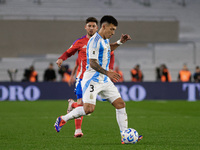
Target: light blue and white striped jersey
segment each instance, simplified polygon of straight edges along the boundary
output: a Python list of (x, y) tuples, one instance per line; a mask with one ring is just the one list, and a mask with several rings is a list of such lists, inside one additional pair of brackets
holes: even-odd
[(97, 33), (95, 33), (90, 39), (88, 42), (87, 47), (87, 53), (86, 51), (87, 57), (87, 63), (86, 70), (84, 74), (84, 78), (87, 80), (92, 80), (96, 82), (103, 83), (105, 83), (109, 80), (107, 76), (92, 69), (89, 63), (89, 59), (97, 59), (98, 64), (103, 68), (106, 70), (109, 70), (110, 56), (111, 51), (110, 46), (109, 39), (104, 39)]

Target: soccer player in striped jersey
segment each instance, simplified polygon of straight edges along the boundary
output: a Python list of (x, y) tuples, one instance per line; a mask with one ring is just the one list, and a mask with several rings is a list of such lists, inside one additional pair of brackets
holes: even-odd
[[(76, 40), (69, 49), (64, 52), (58, 59), (56, 63), (57, 63), (58, 67), (61, 67), (62, 63), (77, 52), (78, 50), (78, 57), (76, 61), (76, 64), (72, 72), (72, 75), (69, 82), (69, 86), (73, 84), (73, 80), (72, 76), (74, 76), (77, 69), (76, 83), (75, 86), (75, 91), (74, 89), (77, 98), (77, 102), (73, 102), (75, 101), (72, 99), (68, 99), (68, 107), (67, 112), (69, 113), (72, 109), (83, 105), (82, 102), (82, 92), (81, 83), (83, 76), (84, 71), (85, 73), (86, 67), (86, 63), (87, 65), (86, 58), (86, 53), (87, 43), (89, 40), (91, 36), (93, 36), (98, 29), (98, 23), (97, 19), (93, 17), (90, 17), (86, 19), (86, 22), (85, 29), (87, 33), (86, 35)], [(82, 117), (75, 119), (75, 130), (74, 137), (82, 137), (83, 135), (81, 128), (83, 117)], [(111, 58), (110, 63), (111, 61), (109, 68), (112, 69), (113, 69), (114, 63), (114, 50), (112, 54), (111, 53)], [(113, 49), (119, 46), (117, 43), (114, 43), (110, 45), (112, 45)]]
[(120, 75), (116, 73), (109, 69), (110, 57), (111, 50), (115, 49), (120, 45), (131, 39), (129, 35), (122, 35), (120, 39), (115, 43), (113, 45), (109, 43), (109, 38), (114, 34), (118, 24), (116, 19), (111, 16), (104, 16), (101, 20), (101, 28), (98, 33), (95, 33), (90, 39), (87, 45), (87, 53), (86, 51), (87, 59), (87, 63), (86, 70), (84, 74), (83, 79), (81, 84), (82, 88), (83, 106), (78, 107), (73, 110), (69, 113), (63, 116), (58, 117), (54, 125), (57, 132), (59, 132), (64, 124), (69, 120), (77, 118), (88, 114), (93, 112), (95, 108), (96, 102), (96, 97), (98, 93), (103, 99), (107, 99), (116, 109), (116, 113), (117, 121), (121, 132), (128, 128), (128, 123), (127, 116), (125, 108), (125, 104), (120, 95), (117, 89), (111, 80), (117, 81), (119, 79)]
[[(77, 57), (74, 68), (73, 69), (68, 83), (70, 87), (72, 85), (73, 85), (75, 80), (74, 76), (76, 75), (76, 78), (79, 78), (80, 74), (81, 71), (82, 73), (80, 65), (80, 61), (81, 61), (79, 57)], [(114, 51), (112, 51), (111, 54), (110, 62), (109, 67), (109, 69), (113, 70), (114, 68), (114, 64), (115, 60)]]

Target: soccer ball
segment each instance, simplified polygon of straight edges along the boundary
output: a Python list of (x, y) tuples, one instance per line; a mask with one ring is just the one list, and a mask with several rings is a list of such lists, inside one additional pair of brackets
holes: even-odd
[(135, 144), (138, 140), (138, 136), (139, 136), (137, 131), (136, 130), (132, 128), (128, 128), (127, 130), (122, 131), (121, 136), (122, 142), (124, 142), (126, 144)]

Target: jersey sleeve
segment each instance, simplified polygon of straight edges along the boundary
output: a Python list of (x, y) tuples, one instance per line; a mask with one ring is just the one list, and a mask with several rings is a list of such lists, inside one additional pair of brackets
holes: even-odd
[(87, 46), (88, 51), (89, 55), (89, 59), (98, 59), (99, 51), (99, 42), (101, 41), (97, 40), (94, 40), (94, 39), (90, 41)]
[(114, 52), (115, 51), (111, 51), (110, 61), (109, 68), (109, 69), (113, 70), (114, 66), (115, 59)]
[(81, 42), (77, 41), (72, 45), (71, 46), (71, 47), (62, 54), (58, 59), (62, 59), (63, 61), (70, 57), (76, 53), (80, 47), (80, 45), (79, 47), (80, 43)]

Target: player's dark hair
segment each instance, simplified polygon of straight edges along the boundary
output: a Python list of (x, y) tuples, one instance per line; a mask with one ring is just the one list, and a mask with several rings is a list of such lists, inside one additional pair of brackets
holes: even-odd
[(112, 25), (118, 26), (118, 22), (114, 17), (109, 15), (106, 15), (102, 17), (100, 21), (100, 26), (105, 22), (109, 23), (110, 24), (114, 24)]
[(86, 19), (86, 24), (90, 22), (95, 22), (98, 26), (98, 20), (97, 19), (93, 17), (90, 17)]

